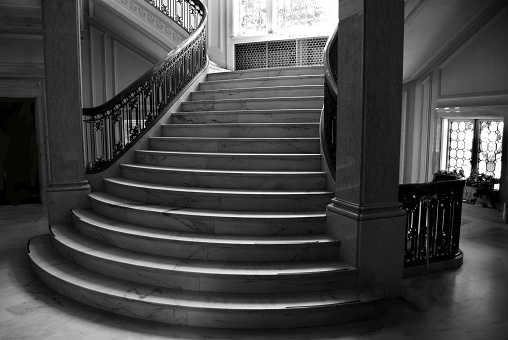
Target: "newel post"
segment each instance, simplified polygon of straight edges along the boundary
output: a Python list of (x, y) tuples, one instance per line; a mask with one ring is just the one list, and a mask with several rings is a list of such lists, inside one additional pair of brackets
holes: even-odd
[(78, 0), (42, 0), (44, 35), (45, 78), (46, 110), (46, 140), (48, 152), (48, 182), (47, 190), (48, 198), (49, 220), (50, 224), (70, 221), (69, 209), (87, 206), (90, 189), (85, 175), (83, 143), (82, 118), (81, 71), (79, 7)]
[(337, 152), (335, 197), (327, 209), (327, 231), (341, 240), (340, 259), (359, 268), (359, 285), (383, 284), (387, 286), (392, 297), (401, 295), (404, 253), (405, 213), (400, 208), (398, 197), (403, 45), (404, 0), (340, 0), (339, 14), (340, 28), (338, 35), (338, 97)]

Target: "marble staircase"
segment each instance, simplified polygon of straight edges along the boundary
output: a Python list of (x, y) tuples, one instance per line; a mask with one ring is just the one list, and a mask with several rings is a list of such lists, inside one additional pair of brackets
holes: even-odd
[(382, 311), (388, 293), (382, 286), (358, 287), (358, 269), (339, 260), (340, 241), (326, 235), (325, 208), (334, 194), (326, 190), (326, 175), (321, 168), (319, 120), (323, 99), (323, 83), (322, 66), (211, 73), (201, 85), (161, 129), (160, 137), (151, 137), (149, 150), (136, 150), (136, 163), (121, 165), (121, 177), (105, 179), (105, 191), (90, 193), (90, 209), (72, 209), (72, 224), (51, 225), (49, 234), (32, 238), (28, 246), (29, 255), (35, 272), (44, 283), (64, 295), (86, 304), (122, 315), (180, 325), (221, 328), (275, 328), (304, 327), (337, 324), (374, 316)]

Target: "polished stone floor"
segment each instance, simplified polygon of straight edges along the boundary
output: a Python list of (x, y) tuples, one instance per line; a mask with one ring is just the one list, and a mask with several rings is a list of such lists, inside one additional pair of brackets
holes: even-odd
[(405, 279), (403, 297), (390, 301), (387, 312), (378, 319), (331, 327), (271, 331), (261, 330), (243, 331), (221, 330), (171, 326), (122, 317), (79, 304), (45, 287), (32, 273), (26, 253), (26, 242), (30, 236), (47, 232), (47, 217), (44, 207), (33, 205), (32, 206), (0, 207), (0, 339), (159, 339), (434, 339), (508, 339), (508, 225), (488, 221), (482, 218), (463, 214), (461, 248), (465, 255), (463, 266), (457, 269)]

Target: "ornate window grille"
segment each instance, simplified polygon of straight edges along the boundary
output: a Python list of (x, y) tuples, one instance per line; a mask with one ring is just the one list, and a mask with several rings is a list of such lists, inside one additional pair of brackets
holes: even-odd
[(450, 170), (463, 170), (466, 178), (473, 172), (477, 172), (483, 174), (491, 175), (497, 178), (501, 178), (501, 161), (503, 130), (504, 124), (502, 120), (478, 119), (466, 120), (450, 120), (448, 124), (447, 167)]

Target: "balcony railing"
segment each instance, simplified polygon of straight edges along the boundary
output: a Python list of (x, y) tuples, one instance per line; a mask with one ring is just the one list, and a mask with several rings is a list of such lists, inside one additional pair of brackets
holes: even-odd
[(462, 204), (462, 197), (465, 183), (462, 179), (418, 184), (404, 184), (399, 186), (399, 201), (406, 212), (406, 239), (404, 261), (405, 267), (424, 265), (428, 267), (430, 263), (453, 259), (460, 254), (459, 245)]
[(86, 169), (88, 173), (100, 172), (105, 169), (124, 153), (132, 145), (153, 125), (157, 117), (168, 108), (195, 76), (205, 67), (207, 62), (206, 45), (206, 27), (207, 15), (206, 8), (200, 1), (192, 0), (146, 0), (177, 23), (191, 34), (175, 49), (167, 54), (163, 60), (110, 100), (100, 106), (83, 109), (83, 113)]

